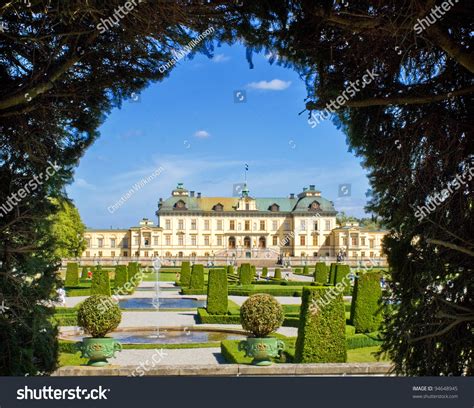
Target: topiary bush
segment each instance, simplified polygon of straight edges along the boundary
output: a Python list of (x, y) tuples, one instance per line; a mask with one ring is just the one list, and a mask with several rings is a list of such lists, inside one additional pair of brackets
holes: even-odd
[(309, 267), (310, 266), (305, 265), (303, 268), (303, 273), (304, 275), (308, 275), (310, 274)]
[(281, 269), (279, 268), (275, 268), (274, 277), (274, 279), (280, 279), (282, 278)]
[(78, 264), (76, 263), (68, 263), (67, 265), (65, 279), (65, 286), (68, 287), (73, 287), (78, 286), (79, 282), (79, 273)]
[(241, 323), (244, 330), (252, 333), (255, 337), (260, 338), (266, 337), (280, 327), (284, 319), (284, 315), (283, 308), (273, 296), (266, 294), (256, 294), (251, 296), (245, 301), (241, 307), (240, 312)]
[(227, 274), (225, 269), (211, 269), (209, 272), (207, 292), (207, 304), (206, 308), (208, 313), (212, 315), (217, 314), (227, 314), (228, 308), (228, 297), (227, 278)]
[(106, 334), (117, 328), (121, 321), (122, 314), (119, 307), (109, 296), (99, 295), (92, 295), (79, 305), (77, 317), (78, 325), (81, 327), (94, 338), (102, 338), (106, 336)]
[(256, 267), (255, 265), (251, 265), (250, 267), (251, 269), (251, 273), (252, 281), (255, 280), (256, 276)]
[(81, 272), (81, 279), (86, 280), (88, 277), (88, 267), (84, 266), (83, 265)]
[(336, 273), (337, 263), (331, 263), (330, 265), (329, 274), (328, 283), (332, 285), (334, 284), (334, 281)]
[(136, 262), (129, 262), (128, 267), (128, 277), (129, 281), (133, 281), (132, 280), (139, 271), (139, 264)]
[(336, 285), (344, 281), (348, 282), (349, 280), (350, 269), (349, 265), (341, 264), (337, 264), (334, 279), (334, 285)]
[(262, 278), (266, 278), (268, 275), (268, 269), (267, 267), (263, 267), (262, 270)]
[(190, 281), (190, 289), (204, 289), (204, 266), (201, 264), (194, 264), (192, 268), (191, 276)]
[(230, 275), (234, 275), (234, 269), (233, 265), (228, 265), (227, 268), (227, 274)]
[(323, 285), (327, 283), (329, 278), (328, 276), (329, 270), (327, 266), (324, 262), (320, 262), (316, 263), (314, 275), (314, 280), (316, 284)]
[(252, 282), (252, 276), (251, 265), (247, 263), (243, 263), (240, 267), (240, 269), (239, 280), (241, 285), (250, 285)]
[(301, 268), (295, 268), (295, 274), (296, 274), (300, 275), (302, 272)]
[(302, 304), (300, 314), (300, 321), (295, 349), (295, 362), (300, 363), (322, 363), (345, 362), (347, 358), (346, 348), (345, 329), (346, 320), (342, 293), (334, 293), (333, 288), (321, 287), (303, 287)]
[(111, 296), (111, 292), (110, 285), (109, 276), (107, 271), (102, 270), (102, 266), (98, 265), (93, 273), (90, 291), (91, 295), (100, 295)]
[(127, 282), (129, 281), (128, 276), (127, 266), (125, 265), (117, 265), (115, 271), (114, 287), (115, 289), (121, 291), (119, 292), (124, 292)]
[(351, 315), (350, 320), (355, 327), (357, 333), (364, 333), (377, 331), (380, 327), (383, 317), (381, 310), (380, 302), (382, 295), (382, 290), (380, 286), (380, 282), (381, 274), (376, 272), (368, 272), (357, 277), (355, 281), (351, 306)]
[(181, 265), (180, 278), (180, 285), (183, 287), (188, 287), (190, 286), (191, 278), (191, 271), (190, 262), (186, 261), (183, 261)]

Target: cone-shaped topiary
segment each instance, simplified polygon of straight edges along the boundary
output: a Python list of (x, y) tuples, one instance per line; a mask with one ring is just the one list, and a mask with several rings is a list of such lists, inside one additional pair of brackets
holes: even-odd
[(351, 317), (352, 325), (355, 326), (357, 333), (363, 333), (377, 331), (380, 327), (383, 317), (383, 316), (380, 310), (380, 302), (382, 295), (380, 284), (381, 273), (373, 272), (369, 272), (360, 275), (356, 278), (354, 288), (351, 306)]
[(310, 266), (305, 265), (303, 268), (303, 273), (304, 275), (308, 275), (310, 274), (309, 267)]
[(328, 281), (328, 275), (329, 271), (327, 265), (323, 262), (318, 262), (315, 267), (314, 278), (315, 283), (319, 285), (325, 285)]
[(194, 264), (192, 268), (190, 283), (190, 288), (193, 289), (204, 289), (204, 268), (202, 264)]
[(128, 277), (129, 281), (133, 282), (133, 280), (132, 280), (139, 271), (139, 264), (136, 262), (129, 262), (128, 267)]
[(233, 265), (228, 265), (227, 268), (227, 274), (232, 275), (234, 275), (234, 269)]
[(76, 263), (68, 263), (66, 268), (65, 285), (67, 287), (73, 287), (78, 285), (79, 283), (79, 273), (78, 264)]
[(126, 289), (126, 284), (128, 281), (128, 273), (126, 265), (117, 265), (115, 269), (115, 273), (114, 286), (115, 290), (121, 292), (119, 293), (123, 293)]
[(180, 278), (180, 285), (185, 288), (190, 286), (191, 278), (191, 271), (190, 262), (186, 261), (183, 261), (181, 265)]
[(274, 277), (274, 279), (280, 279), (282, 278), (281, 269), (279, 268), (275, 268)]
[(251, 269), (250, 264), (246, 263), (243, 263), (240, 267), (240, 271), (239, 280), (241, 285), (250, 285), (252, 282), (252, 273)]
[(210, 314), (226, 314), (228, 310), (228, 295), (227, 278), (227, 274), (225, 269), (211, 269), (209, 272), (207, 294), (207, 312)]
[(90, 291), (91, 295), (100, 295), (111, 296), (110, 282), (108, 272), (103, 270), (99, 264), (94, 271)]
[(263, 267), (262, 270), (262, 278), (266, 278), (268, 274), (268, 269), (267, 267)]
[(89, 268), (85, 266), (82, 267), (81, 275), (81, 279), (85, 279), (84, 280), (88, 278), (88, 270)]
[(334, 282), (336, 271), (337, 263), (331, 263), (330, 265), (329, 276), (328, 283), (332, 285), (334, 284)]
[(349, 265), (341, 264), (337, 264), (335, 273), (334, 278), (334, 286), (338, 283), (343, 282), (345, 279), (346, 281), (349, 279), (350, 269)]
[(250, 266), (251, 270), (252, 281), (255, 280), (256, 276), (256, 266), (254, 265), (252, 265)]
[(322, 363), (345, 362), (347, 357), (346, 352), (345, 325), (345, 311), (342, 294), (335, 291), (335, 288), (329, 287), (303, 287), (302, 302), (298, 332), (295, 351), (295, 362), (300, 363)]
[(268, 294), (253, 294), (243, 304), (241, 307), (240, 312), (241, 323), (244, 330), (251, 332), (256, 338), (264, 338), (279, 328), (283, 322), (284, 316), (283, 308), (274, 297)]
[(102, 295), (92, 295), (80, 304), (77, 315), (78, 325), (81, 327), (94, 338), (102, 338), (106, 336), (106, 334), (117, 328), (121, 321), (122, 314), (119, 306), (115, 303), (111, 297)]

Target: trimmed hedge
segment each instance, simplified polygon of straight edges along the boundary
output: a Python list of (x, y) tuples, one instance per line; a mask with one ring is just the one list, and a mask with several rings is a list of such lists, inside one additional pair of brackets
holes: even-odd
[(324, 262), (317, 262), (315, 266), (314, 279), (315, 283), (323, 285), (327, 283), (329, 278), (328, 273), (329, 275), (329, 270), (327, 266)]
[[(347, 349), (354, 349), (366, 347), (376, 346), (380, 346), (382, 343), (382, 339), (377, 331), (373, 333), (361, 334), (356, 334), (346, 337), (346, 343)], [(347, 327), (352, 327), (351, 325)]]
[(335, 284), (343, 282), (345, 277), (349, 274), (350, 274), (350, 269), (349, 265), (341, 264), (337, 264), (334, 279), (334, 286)]
[(252, 265), (250, 266), (251, 270), (252, 281), (254, 281), (256, 278), (256, 266), (254, 265)]
[(180, 294), (185, 295), (206, 295), (207, 293), (207, 289), (205, 288), (200, 289), (182, 288), (180, 292)]
[(351, 314), (350, 319), (352, 323), (356, 328), (356, 333), (362, 333), (373, 332), (379, 329), (383, 318), (380, 308), (380, 302), (382, 295), (382, 290), (380, 286), (380, 282), (381, 274), (377, 272), (370, 272), (359, 275), (356, 279), (354, 287), (351, 308)]
[(305, 275), (309, 275), (310, 273), (309, 266), (305, 265), (303, 269), (303, 274)]
[(114, 289), (120, 291), (121, 293), (125, 291), (125, 286), (128, 281), (128, 275), (127, 266), (125, 265), (117, 265), (116, 269), (115, 270)]
[(201, 264), (194, 264), (192, 268), (190, 283), (190, 289), (204, 289), (204, 266)]
[(209, 314), (205, 308), (198, 308), (197, 311), (199, 324), (240, 324), (240, 314), (232, 314), (213, 315)]
[(302, 292), (302, 286), (296, 287), (291, 286), (278, 288), (266, 288), (263, 284), (262, 286), (254, 287), (250, 286), (250, 287), (229, 286), (228, 291), (229, 295), (240, 296), (249, 296), (253, 294), (260, 293), (267, 293), (276, 296), (287, 296), (300, 297)]
[(294, 273), (300, 275), (302, 274), (302, 272), (301, 268), (296, 268)]
[(99, 264), (93, 273), (93, 275), (90, 290), (90, 295), (102, 295), (111, 296), (111, 291), (110, 286), (109, 275), (107, 271), (103, 270)]
[(239, 281), (241, 285), (250, 285), (252, 282), (252, 276), (251, 265), (248, 263), (243, 263), (240, 267)]
[(334, 284), (334, 281), (336, 273), (337, 263), (331, 263), (330, 265), (328, 281), (329, 284), (332, 285)]
[(128, 276), (129, 282), (139, 271), (139, 264), (136, 262), (129, 262), (128, 267)]
[(274, 279), (280, 279), (282, 278), (281, 269), (279, 268), (275, 268), (274, 275)]
[[(347, 357), (345, 333), (345, 314), (342, 294), (338, 294), (329, 301), (328, 293), (332, 288), (318, 287), (305, 287), (303, 290), (301, 311), (300, 314), (300, 322), (296, 344), (295, 357), (295, 362), (300, 363), (319, 363), (346, 362)], [(328, 301), (328, 304), (321, 305), (322, 301)]]
[(88, 277), (88, 272), (89, 268), (85, 266), (82, 267), (81, 275), (81, 279), (86, 280)]
[(230, 275), (234, 275), (234, 269), (233, 265), (228, 265), (227, 268), (227, 274)]
[(222, 269), (211, 269), (209, 272), (207, 292), (207, 312), (212, 315), (222, 314), (226, 314), (228, 310), (228, 298), (227, 279), (227, 275), (226, 270)]
[(78, 285), (79, 283), (79, 268), (77, 263), (68, 263), (67, 266), (65, 278), (65, 286), (68, 287), (74, 287)]
[(191, 271), (190, 262), (186, 261), (183, 261), (181, 265), (180, 278), (180, 285), (183, 287), (188, 287), (190, 286), (191, 278)]
[(261, 278), (262, 276), (262, 278), (266, 278), (268, 275), (268, 269), (267, 267), (263, 267), (262, 270)]

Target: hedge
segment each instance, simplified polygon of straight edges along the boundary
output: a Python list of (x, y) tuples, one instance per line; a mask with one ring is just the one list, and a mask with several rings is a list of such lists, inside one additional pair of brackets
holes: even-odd
[(294, 273), (300, 275), (302, 274), (301, 269), (302, 268), (296, 268)]
[(328, 281), (329, 284), (333, 285), (336, 273), (337, 263), (331, 263), (330, 266)]
[(221, 314), (226, 314), (228, 310), (228, 298), (227, 279), (227, 275), (226, 270), (222, 269), (211, 269), (209, 272), (207, 292), (207, 312), (212, 315)]
[(186, 261), (183, 261), (181, 265), (180, 278), (180, 285), (183, 287), (188, 287), (190, 286), (191, 278), (191, 271), (190, 262)]
[(234, 315), (227, 314), (213, 315), (209, 314), (205, 308), (197, 308), (198, 319), (198, 323), (201, 324), (240, 324), (240, 314), (232, 314)]
[(129, 282), (139, 271), (139, 264), (136, 262), (129, 262), (128, 267), (128, 276)]
[(95, 270), (93, 274), (90, 292), (91, 295), (104, 295), (111, 296), (110, 282), (108, 272), (102, 269), (100, 265), (98, 265)]
[(88, 278), (88, 272), (89, 268), (87, 266), (83, 266), (82, 268), (81, 275), (81, 279), (85, 279), (84, 280)]
[(303, 274), (305, 275), (309, 275), (310, 273), (309, 266), (305, 265), (303, 268)]
[(356, 278), (353, 293), (351, 308), (351, 314), (350, 319), (352, 323), (356, 328), (356, 333), (362, 333), (373, 332), (379, 329), (383, 317), (380, 311), (380, 302), (382, 295), (382, 291), (380, 285), (380, 280), (381, 274), (377, 272), (370, 272), (362, 274)]
[(327, 283), (329, 278), (328, 273), (329, 275), (329, 270), (327, 266), (324, 262), (317, 262), (315, 266), (314, 279), (315, 283), (323, 285)]
[(79, 271), (78, 264), (76, 263), (68, 263), (67, 265), (65, 279), (65, 286), (68, 287), (74, 287), (78, 285), (79, 283)]
[[(332, 288), (318, 287), (305, 287), (303, 290), (301, 311), (300, 314), (300, 324), (298, 330), (298, 336), (296, 341), (295, 362), (300, 363), (322, 363), (345, 362), (347, 358), (345, 332), (345, 313), (342, 295), (339, 293), (330, 299), (327, 295)], [(321, 303), (327, 301), (326, 305)], [(318, 302), (317, 306), (314, 302)]]
[(251, 265), (247, 263), (245, 263), (240, 266), (240, 271), (239, 280), (241, 285), (250, 285), (252, 282), (252, 276)]
[(378, 332), (374, 332), (372, 333), (362, 334), (362, 333), (349, 336), (346, 339), (346, 345), (347, 349), (353, 349), (366, 347), (377, 346), (381, 345), (383, 341)]
[(335, 285), (344, 281), (345, 280), (349, 283), (349, 279), (345, 279), (345, 277), (350, 274), (350, 269), (349, 265), (341, 264), (337, 264), (335, 272), (334, 281), (334, 285)]
[(190, 289), (202, 290), (205, 286), (204, 285), (204, 266), (201, 264), (194, 264), (192, 267), (190, 282)]
[(254, 281), (256, 278), (256, 269), (255, 265), (252, 265), (250, 266), (251, 270), (252, 281)]
[(268, 275), (268, 269), (267, 267), (263, 267), (262, 270), (262, 275), (261, 273), (262, 278), (266, 278)]
[(207, 289), (205, 288), (200, 289), (182, 288), (180, 292), (180, 294), (185, 295), (206, 295), (207, 293)]
[(279, 268), (275, 268), (274, 277), (274, 279), (281, 279), (282, 277), (281, 273), (281, 269)]
[(227, 268), (227, 274), (230, 275), (234, 275), (234, 269), (233, 265), (228, 265)]
[(248, 296), (252, 294), (259, 293), (266, 293), (270, 294), (274, 296), (292, 296), (297, 297), (301, 296), (302, 286), (298, 287), (293, 287), (291, 286), (279, 288), (267, 288), (263, 285), (258, 287), (252, 286), (248, 287), (230, 286), (228, 290), (229, 295), (240, 296)]
[(128, 280), (128, 275), (127, 266), (125, 265), (117, 265), (115, 271), (114, 288), (115, 290), (120, 292), (120, 294), (124, 294), (126, 290), (125, 285), (127, 284)]

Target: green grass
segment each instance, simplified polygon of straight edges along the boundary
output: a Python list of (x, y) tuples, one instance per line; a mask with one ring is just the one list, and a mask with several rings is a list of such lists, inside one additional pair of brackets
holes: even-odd
[(367, 347), (349, 350), (347, 350), (347, 362), (355, 363), (366, 362), (389, 361), (388, 357), (384, 356), (379, 360), (377, 360), (374, 354), (380, 350), (380, 346), (370, 346), (372, 347)]
[(79, 357), (82, 353), (79, 352), (75, 353), (60, 353), (59, 356), (58, 362), (60, 367), (67, 366), (78, 366), (83, 365), (87, 363), (88, 359)]

